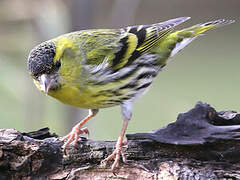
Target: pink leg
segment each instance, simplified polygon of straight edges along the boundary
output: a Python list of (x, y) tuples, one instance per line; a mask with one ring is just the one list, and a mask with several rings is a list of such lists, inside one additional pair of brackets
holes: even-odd
[(107, 157), (104, 161), (105, 162), (107, 162), (115, 158), (114, 163), (113, 163), (111, 168), (114, 173), (115, 168), (118, 166), (120, 158), (120, 156), (122, 152), (123, 140), (125, 133), (126, 130), (128, 125), (128, 121), (124, 121), (122, 129), (119, 137), (117, 141), (115, 149), (112, 154)]
[(86, 117), (79, 123), (77, 125), (73, 127), (72, 131), (67, 135), (60, 139), (62, 141), (63, 141), (67, 140), (62, 147), (65, 154), (66, 154), (66, 148), (67, 148), (69, 144), (73, 142), (74, 144), (75, 145), (76, 145), (79, 138), (79, 135), (83, 133), (89, 134), (89, 132), (87, 128), (83, 128), (81, 129), (82, 126), (89, 120), (97, 114), (98, 110), (96, 109), (92, 109), (89, 111), (89, 115)]

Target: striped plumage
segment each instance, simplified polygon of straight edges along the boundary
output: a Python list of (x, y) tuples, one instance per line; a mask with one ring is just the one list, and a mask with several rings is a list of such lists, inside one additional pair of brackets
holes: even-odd
[[(118, 105), (127, 100), (133, 100), (141, 95), (150, 85), (153, 79), (167, 62), (177, 44), (181, 44), (185, 39), (189, 39), (189, 42), (203, 32), (214, 27), (214, 24), (227, 24), (233, 21), (220, 20), (205, 24), (197, 25), (193, 27), (172, 33), (174, 27), (189, 19), (188, 17), (183, 17), (157, 24), (147, 25), (133, 26), (117, 30), (88, 30), (67, 34), (56, 39), (57, 43), (59, 38), (60, 40), (65, 38), (79, 46), (78, 48), (83, 51), (82, 54), (85, 55), (82, 67), (88, 74), (84, 83), (87, 87), (91, 87), (90, 91), (82, 92), (78, 101), (74, 96), (74, 100), (69, 103), (72, 105), (85, 108), (103, 108)], [(87, 103), (82, 103), (83, 96), (88, 99)], [(61, 99), (56, 93), (56, 98)], [(178, 48), (179, 51), (182, 47)], [(88, 100), (93, 99), (93, 101)]]
[[(189, 19), (189, 17), (182, 17), (156, 24), (133, 26), (117, 29), (84, 30), (63, 35), (43, 43), (34, 48), (29, 55), (28, 64), (30, 73), (34, 79), (35, 84), (39, 89), (65, 103), (73, 106), (91, 109), (89, 116), (82, 121), (85, 122), (96, 114), (99, 108), (112, 107), (110, 106), (121, 105), (124, 124), (115, 152), (116, 158), (113, 168), (116, 166), (120, 155), (122, 139), (127, 126), (127, 122), (130, 120), (132, 112), (132, 105), (135, 99), (143, 94), (148, 88), (161, 69), (167, 64), (169, 59), (179, 52), (184, 47), (207, 30), (223, 25), (232, 23), (235, 21), (223, 19), (196, 25), (182, 30), (174, 31), (174, 27)], [(65, 149), (73, 140), (76, 142), (80, 133), (84, 133), (79, 128), (85, 123), (79, 123), (68, 136), (63, 139), (68, 139), (64, 146)]]

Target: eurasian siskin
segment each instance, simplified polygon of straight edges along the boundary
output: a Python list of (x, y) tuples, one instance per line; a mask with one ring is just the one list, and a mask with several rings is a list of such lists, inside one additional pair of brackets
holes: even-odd
[(51, 40), (42, 43), (34, 48), (30, 53), (28, 60), (28, 67), (30, 74), (33, 78), (34, 82), (38, 89), (66, 104), (78, 107), (90, 109), (89, 115), (85, 119), (75, 126), (69, 134), (61, 140), (67, 140), (63, 146), (65, 151), (68, 145), (72, 142), (76, 143), (80, 134), (88, 132), (86, 128), (81, 129), (85, 122), (97, 114), (98, 109), (119, 105), (121, 106), (124, 123), (114, 151), (106, 160), (107, 161), (116, 158), (111, 168), (113, 169), (117, 166), (120, 157), (124, 134), (132, 114), (132, 107), (134, 100), (143, 95), (149, 87), (153, 80), (173, 56), (181, 50), (192, 41), (206, 31), (219, 26), (229, 24), (235, 22), (232, 20), (218, 20), (196, 25), (182, 30), (173, 31), (174, 27), (189, 19), (189, 17), (181, 17), (160, 23), (149, 25), (132, 26), (119, 29), (102, 29), (84, 30), (63, 35)]

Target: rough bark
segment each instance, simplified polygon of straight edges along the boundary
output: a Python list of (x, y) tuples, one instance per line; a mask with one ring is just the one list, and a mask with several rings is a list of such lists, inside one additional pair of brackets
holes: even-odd
[(80, 137), (77, 148), (69, 147), (67, 156), (63, 154), (61, 149), (62, 143), (58, 140), (57, 135), (49, 133), (49, 129), (45, 128), (34, 132), (26, 133), (22, 133), (13, 129), (4, 129), (0, 130), (0, 179), (85, 179), (170, 179), (240, 179), (239, 163), (240, 157), (240, 114), (233, 111), (227, 111), (217, 112), (207, 104), (197, 103), (193, 109), (186, 113), (180, 114), (176, 122), (172, 123), (165, 127), (148, 133), (142, 133), (127, 135), (128, 141), (128, 145), (124, 148), (127, 163), (121, 163), (116, 177), (111, 171), (109, 166), (100, 165), (101, 160), (107, 157), (113, 150), (115, 142), (105, 141), (93, 141)]

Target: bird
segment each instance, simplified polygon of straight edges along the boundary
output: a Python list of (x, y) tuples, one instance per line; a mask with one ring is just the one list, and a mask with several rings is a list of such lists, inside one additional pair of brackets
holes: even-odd
[(114, 171), (118, 167), (122, 152), (122, 147), (125, 143), (124, 138), (127, 127), (132, 115), (132, 108), (135, 100), (142, 96), (148, 90), (154, 79), (170, 60), (175, 55), (191, 42), (208, 30), (225, 25), (233, 23), (235, 20), (229, 20), (221, 19), (199, 24), (179, 30), (175, 30), (176, 26), (190, 19), (190, 17), (180, 17), (155, 24), (145, 25), (138, 25), (115, 29), (97, 29), (83, 30), (61, 35), (53, 39), (43, 42), (32, 49), (29, 54), (28, 59), (28, 71), (38, 89), (44, 93), (60, 101), (65, 104), (89, 110), (89, 114), (85, 118), (72, 128), (72, 131), (60, 140), (64, 142), (63, 149), (64, 153), (72, 142), (75, 146), (81, 134), (88, 133), (88, 129), (82, 126), (89, 120), (98, 114), (99, 109), (115, 106), (120, 106), (123, 122), (122, 128), (114, 150), (103, 162), (113, 161), (111, 168)]

